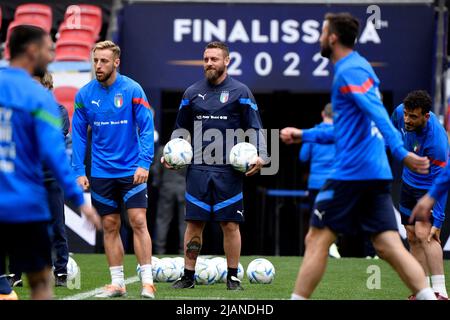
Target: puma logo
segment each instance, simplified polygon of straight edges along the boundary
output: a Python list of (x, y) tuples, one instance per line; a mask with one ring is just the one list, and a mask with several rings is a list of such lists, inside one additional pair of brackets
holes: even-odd
[(92, 100), (91, 103), (94, 104), (96, 104), (99, 108), (100, 98), (98, 101)]
[(203, 99), (201, 100), (205, 100), (206, 92), (204, 95), (199, 94), (197, 95)]
[(325, 211), (321, 212), (317, 209), (316, 210), (315, 208), (314, 213), (322, 222), (323, 215), (325, 214)]
[(237, 210), (237, 213), (241, 215), (242, 217), (243, 215), (243, 211)]

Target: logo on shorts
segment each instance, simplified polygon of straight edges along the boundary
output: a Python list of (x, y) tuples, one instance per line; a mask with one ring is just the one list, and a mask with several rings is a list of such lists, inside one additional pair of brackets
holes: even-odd
[(120, 108), (123, 106), (123, 95), (121, 93), (117, 93), (114, 98), (114, 103), (115, 107)]
[(243, 218), (243, 211), (237, 210), (238, 215), (239, 213)]
[(222, 91), (221, 95), (220, 96), (220, 102), (222, 103), (226, 103), (228, 101), (229, 97), (229, 92), (227, 91)]
[(321, 212), (317, 209), (316, 210), (315, 208), (314, 213), (319, 219), (320, 220), (322, 221), (323, 216), (325, 213), (325, 211)]

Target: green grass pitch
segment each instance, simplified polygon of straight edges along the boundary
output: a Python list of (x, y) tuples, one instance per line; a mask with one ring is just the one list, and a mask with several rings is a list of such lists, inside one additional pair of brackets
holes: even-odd
[[(323, 279), (312, 297), (313, 299), (336, 300), (393, 300), (397, 299), (404, 300), (409, 295), (409, 291), (402, 283), (397, 275), (386, 262), (381, 260), (350, 258), (329, 259), (327, 269)], [(301, 259), (300, 257), (265, 257), (274, 264), (276, 271), (276, 276), (273, 284), (250, 284), (245, 275), (243, 282), (244, 291), (227, 291), (224, 282), (211, 285), (198, 285), (193, 289), (177, 290), (171, 289), (171, 283), (156, 283), (157, 290), (156, 299), (180, 299), (185, 300), (192, 299), (196, 300), (205, 299), (240, 299), (244, 300), (267, 299), (289, 299), (291, 294)], [(80, 289), (54, 288), (55, 299), (61, 299), (68, 298), (83, 294), (103, 286), (111, 281), (105, 255), (99, 254), (75, 254), (73, 257), (81, 268)], [(136, 258), (132, 255), (126, 255), (124, 262), (126, 279), (136, 277)], [(380, 273), (380, 289), (368, 289), (367, 284), (369, 277), (374, 274), (370, 271), (372, 265), (378, 266)], [(119, 299), (140, 299), (141, 282), (134, 282), (127, 285), (127, 296)], [(25, 280), (24, 288), (14, 288), (21, 299), (29, 299), (29, 289)], [(245, 269), (251, 260), (258, 258), (254, 256), (243, 256), (240, 260)], [(450, 261), (445, 261), (445, 266), (447, 282), (447, 287), (449, 287), (448, 279), (450, 279)], [(91, 297), (83, 297), (83, 299), (95, 299)]]

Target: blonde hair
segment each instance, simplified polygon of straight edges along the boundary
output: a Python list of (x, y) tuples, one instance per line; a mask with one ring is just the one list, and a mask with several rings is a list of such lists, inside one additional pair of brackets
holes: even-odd
[(97, 50), (103, 50), (107, 49), (111, 50), (116, 58), (120, 58), (121, 51), (119, 46), (117, 45), (113, 42), (109, 40), (105, 40), (107, 41), (103, 41), (96, 43), (92, 51), (93, 52), (95, 52)]
[(50, 90), (54, 89), (53, 88), (53, 78), (51, 74), (47, 70), (43, 76), (44, 77), (39, 78), (39, 82), (46, 88)]

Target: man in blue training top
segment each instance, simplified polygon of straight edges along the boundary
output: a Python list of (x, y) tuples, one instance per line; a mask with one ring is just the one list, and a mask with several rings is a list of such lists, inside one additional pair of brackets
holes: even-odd
[[(445, 209), (447, 198), (447, 193), (437, 200), (433, 208), (433, 213), (430, 221), (417, 221), (409, 222), (411, 211), (419, 200), (431, 187), (433, 182), (444, 169), (447, 163), (449, 148), (447, 134), (435, 115), (431, 110), (432, 104), (431, 98), (426, 91), (418, 90), (409, 93), (402, 104), (397, 107), (393, 113), (391, 118), (394, 125), (402, 134), (406, 149), (420, 156), (427, 157), (430, 161), (430, 173), (425, 175), (416, 173), (406, 167), (403, 170), (400, 202), (399, 207), (402, 223), (406, 229), (411, 252), (422, 266), (427, 276), (428, 283), (431, 279), (432, 287), (436, 294), (438, 299), (448, 299), (445, 283), (443, 260), (443, 253), (440, 243), (440, 230), (445, 217)], [(411, 295), (411, 299), (416, 298)]]
[(291, 299), (304, 299), (309, 298), (318, 284), (325, 270), (328, 248), (336, 240), (336, 234), (350, 234), (360, 230), (372, 234), (372, 241), (379, 256), (391, 264), (418, 299), (436, 299), (434, 293), (426, 284), (424, 272), (420, 265), (404, 246), (399, 236), (390, 191), (392, 176), (387, 157), (383, 137), (387, 140), (394, 156), (410, 168), (422, 173), (428, 173), (429, 160), (407, 151), (404, 147), (399, 133), (395, 130), (381, 101), (378, 87), (379, 81), (368, 61), (353, 50), (358, 33), (359, 22), (348, 13), (326, 14), (320, 39), (322, 57), (330, 58), (335, 65), (335, 71), (332, 90), (332, 101), (334, 116), (334, 130), (329, 130), (286, 128), (281, 131), (281, 139), (288, 144), (309, 141), (325, 143), (336, 140), (336, 156), (334, 168), (328, 180), (317, 196), (310, 229), (306, 238), (306, 250)]
[[(186, 216), (187, 226), (185, 234), (185, 264), (184, 275), (172, 285), (175, 289), (193, 288), (196, 261), (202, 247), (202, 234), (206, 221), (215, 221), (220, 223), (224, 236), (224, 249), (228, 265), (227, 290), (243, 290), (237, 275), (241, 246), (241, 239), (239, 226), (244, 220), (243, 195), (242, 190), (243, 178), (241, 173), (233, 169), (227, 160), (229, 153), (224, 139), (230, 131), (234, 134), (233, 142), (239, 139), (237, 132), (250, 129), (254, 133), (253, 139), (262, 157), (266, 155), (264, 139), (261, 135), (262, 124), (255, 99), (247, 86), (227, 75), (227, 67), (230, 62), (229, 50), (226, 44), (219, 42), (211, 42), (206, 46), (203, 56), (203, 63), (205, 78), (193, 84), (185, 91), (177, 117), (172, 139), (183, 135), (187, 131), (192, 138), (195, 163), (188, 166), (186, 181)], [(258, 172), (263, 165), (263, 158), (258, 157), (245, 175), (250, 176)], [(213, 152), (198, 159), (197, 154), (204, 155), (209, 149)], [(215, 138), (211, 143), (212, 138), (205, 137), (214, 132)], [(166, 167), (170, 168), (163, 158), (160, 159)]]
[[(310, 171), (308, 179), (308, 185), (309, 201), (311, 212), (314, 207), (316, 197), (326, 180), (332, 169), (335, 156), (335, 144), (322, 144), (306, 142), (302, 144), (299, 155), (299, 160), (302, 162), (310, 162)], [(319, 124), (314, 127), (328, 130), (328, 129), (333, 127), (333, 112), (331, 103), (328, 103), (321, 113), (323, 121)], [(341, 258), (335, 243), (330, 246), (329, 253), (330, 257)]]
[[(63, 191), (52, 174), (50, 169), (44, 165), (44, 184), (48, 194), (48, 199), (49, 207), (52, 218), (50, 223), (52, 231), (53, 263), (53, 270), (55, 282), (55, 286), (61, 286), (65, 287), (67, 284), (67, 266), (69, 255), (65, 225), (64, 210), (64, 195)], [(10, 260), (9, 275), (9, 282), (12, 287), (22, 287), (23, 283), (21, 278), (22, 272), (16, 269), (14, 262)], [(62, 134), (67, 144), (70, 126), (70, 122), (68, 113), (66, 109), (63, 105), (58, 104), (62, 122)], [(40, 82), (43, 86), (49, 90), (53, 90), (53, 79), (51, 74), (47, 71), (42, 78), (35, 75), (34, 79)]]
[(70, 167), (65, 150), (61, 129), (60, 113), (52, 95), (30, 76), (34, 75), (42, 77), (46, 70), (47, 65), (52, 59), (51, 47), (48, 34), (41, 29), (33, 26), (17, 26), (12, 30), (9, 42), (11, 58), (10, 67), (0, 70), (0, 246), (0, 299), (17, 299), (5, 277), (5, 261), (7, 256), (14, 261), (18, 269), (26, 273), (31, 290), (31, 299), (52, 299), (51, 276), (51, 243), (49, 231), (50, 216), (47, 195), (44, 185), (43, 162), (50, 169), (64, 190), (65, 196), (75, 204), (97, 228), (100, 228), (100, 220), (94, 209), (85, 204), (82, 192), (76, 182), (76, 178)]
[[(86, 190), (90, 185), (92, 202), (102, 217), (104, 236), (104, 245), (112, 280), (97, 297), (105, 298), (118, 297), (126, 294), (123, 265), (124, 250), (119, 231), (121, 223), (120, 213), (122, 206), (127, 209), (130, 222), (134, 235), (134, 248), (141, 271), (142, 288), (141, 296), (145, 298), (154, 298), (155, 288), (153, 284), (151, 261), (152, 247), (146, 219), (147, 199), (147, 182), (149, 168), (153, 159), (154, 147), (154, 129), (152, 111), (144, 92), (139, 83), (117, 72), (120, 62), (120, 48), (111, 41), (104, 41), (96, 44), (93, 50), (93, 61), (96, 78), (80, 89), (75, 98), (75, 112), (73, 118), (73, 156), (72, 164), (78, 177), (78, 181)], [(85, 158), (87, 131), (89, 125), (92, 129), (92, 162), (90, 183), (86, 176), (84, 162)]]

